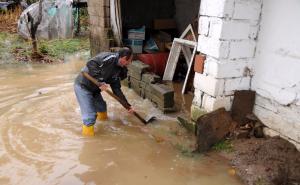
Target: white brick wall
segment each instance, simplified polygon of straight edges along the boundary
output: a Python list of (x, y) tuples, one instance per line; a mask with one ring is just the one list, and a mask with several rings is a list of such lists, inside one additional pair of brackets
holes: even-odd
[(215, 97), (218, 96), (222, 95), (224, 90), (224, 79), (217, 79), (211, 76), (207, 76), (199, 73), (195, 73), (194, 82), (194, 86), (195, 88), (200, 90), (203, 91), (203, 92)]
[(233, 18), (234, 19), (240, 19), (255, 20), (259, 20), (259, 17), (261, 12), (261, 8), (262, 0), (236, 0), (235, 3)]
[(242, 78), (238, 78), (226, 79), (225, 82), (224, 94), (227, 95), (233, 95), (235, 90), (249, 90), (250, 88), (250, 84), (251, 78), (249, 77), (240, 77)]
[[(271, 101), (266, 98), (257, 95), (256, 104), (254, 108), (254, 112), (265, 125), (280, 133), (284, 136), (289, 138), (299, 143), (300, 139), (300, 116), (299, 118), (300, 112), (300, 107), (294, 105), (287, 107)], [(265, 105), (263, 107), (259, 105), (263, 101)]]
[(207, 110), (214, 110), (222, 106), (230, 107), (231, 103), (230, 98), (226, 97), (229, 95), (233, 95), (235, 90), (246, 90), (250, 89), (252, 74), (253, 76), (253, 59), (256, 48), (256, 43), (257, 33), (259, 29), (259, 25), (262, 1), (260, 0), (202, 0), (200, 9), (199, 28), (198, 51), (207, 56), (204, 66), (204, 74), (195, 74), (194, 85), (197, 90), (195, 93), (199, 93), (199, 96), (195, 96), (194, 100), (198, 105), (201, 104)]
[(234, 0), (202, 0), (201, 2), (200, 11), (200, 15), (204, 15), (218, 17), (231, 17), (233, 13), (234, 4)]
[(206, 94), (204, 94), (202, 102), (202, 108), (203, 108), (208, 111), (213, 111), (223, 107), (228, 111), (231, 109), (232, 101), (230, 96), (222, 97), (219, 96), (215, 98), (215, 97), (210, 96)]
[(209, 36), (215, 38), (227, 40), (238, 40), (247, 39), (249, 38), (250, 30), (250, 24), (247, 22), (243, 21), (231, 20), (227, 20), (219, 18), (211, 18), (210, 21), (209, 32)]
[(193, 102), (191, 103), (197, 106), (201, 107), (202, 101), (202, 97), (204, 93), (199, 89), (195, 88)]
[(201, 35), (208, 36), (209, 28), (210, 21), (209, 17), (204, 16), (200, 16), (199, 20), (199, 24), (198, 33)]
[(204, 54), (215, 57), (216, 58), (226, 58), (228, 57), (229, 47), (229, 42), (227, 41), (220, 41), (219, 39), (209, 38), (211, 37), (206, 37), (202, 35), (199, 35), (198, 44), (198, 51), (199, 51)]
[(255, 49), (256, 45), (256, 42), (252, 40), (243, 40), (239, 41), (234, 41), (230, 43), (230, 44), (229, 58), (232, 59), (251, 58), (255, 57), (254, 56)]
[(204, 67), (204, 73), (208, 75), (212, 76), (216, 78), (233, 78), (247, 76), (252, 75), (253, 67), (253, 61), (248, 59), (230, 60), (227, 59), (223, 60), (219, 60), (212, 57), (207, 57)]

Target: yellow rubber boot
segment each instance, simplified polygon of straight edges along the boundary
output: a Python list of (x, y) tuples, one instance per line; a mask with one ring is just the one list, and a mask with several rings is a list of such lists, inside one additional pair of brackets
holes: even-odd
[(97, 112), (97, 120), (102, 121), (104, 121), (108, 119), (107, 112)]
[(94, 130), (94, 126), (92, 125), (93, 126), (89, 126), (83, 125), (82, 128), (82, 135), (85, 136), (94, 136), (95, 135)]

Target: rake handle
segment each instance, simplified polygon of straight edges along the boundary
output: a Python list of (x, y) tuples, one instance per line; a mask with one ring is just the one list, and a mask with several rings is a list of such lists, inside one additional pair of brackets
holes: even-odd
[[(107, 93), (119, 102), (124, 108), (128, 110), (129, 108), (130, 110), (130, 106), (125, 102), (117, 96), (111, 92), (111, 91), (107, 89), (105, 92)], [(134, 111), (133, 113), (134, 115), (135, 116), (142, 122), (145, 124), (147, 124), (146, 120), (141, 117), (138, 113)]]

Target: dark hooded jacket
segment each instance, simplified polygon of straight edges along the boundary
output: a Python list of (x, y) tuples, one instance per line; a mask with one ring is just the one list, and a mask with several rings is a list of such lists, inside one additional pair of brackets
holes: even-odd
[[(110, 85), (113, 92), (116, 95), (130, 106), (128, 102), (121, 89), (121, 82), (119, 82), (127, 77), (127, 69), (126, 67), (122, 67), (118, 65), (119, 60), (119, 56), (118, 53), (115, 53), (103, 52), (89, 60), (86, 65), (82, 70), (82, 72), (86, 72), (91, 76), (101, 83), (101, 82), (106, 83)], [(77, 77), (75, 81), (75, 83), (81, 85), (81, 88), (82, 87), (96, 95), (100, 93), (100, 91), (99, 87), (92, 82), (86, 78), (80, 73)]]

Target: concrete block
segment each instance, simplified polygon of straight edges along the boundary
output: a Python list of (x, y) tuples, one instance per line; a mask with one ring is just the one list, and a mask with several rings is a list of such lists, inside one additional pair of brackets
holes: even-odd
[(169, 86), (162, 84), (151, 84), (150, 86), (152, 87), (152, 91), (153, 95), (151, 96), (155, 96), (165, 101), (174, 102), (174, 89), (173, 89)]
[(262, 1), (260, 0), (236, 0), (235, 3), (233, 17), (233, 19), (240, 19), (255, 20), (259, 20), (261, 11), (262, 3)]
[(233, 95), (235, 90), (248, 90), (250, 89), (250, 85), (251, 77), (242, 77), (240, 78), (235, 78), (229, 79), (225, 79), (225, 95)]
[(134, 78), (130, 77), (130, 86), (139, 96), (141, 94), (140, 81)]
[(209, 31), (209, 27), (210, 21), (209, 17), (205, 16), (200, 16), (199, 21), (198, 33), (201, 35), (209, 36), (208, 35)]
[(250, 31), (250, 23), (245, 21), (229, 20), (218, 18), (211, 18), (210, 21), (209, 33), (209, 37), (217, 38), (227, 40), (236, 39), (234, 40), (248, 39)]
[(142, 80), (142, 74), (139, 72), (128, 70), (128, 74), (129, 76), (134, 78), (138, 80)]
[(174, 106), (174, 100), (170, 100), (172, 99), (167, 97), (162, 98), (157, 96), (154, 94), (153, 96), (152, 94), (152, 99), (150, 100), (158, 106), (158, 107), (163, 109), (164, 108), (169, 108)]
[(211, 76), (207, 76), (199, 73), (195, 73), (194, 82), (194, 86), (195, 88), (200, 90), (210, 95), (215, 97), (218, 96), (223, 95), (224, 89), (224, 79), (217, 79)]
[(273, 112), (276, 113), (278, 113), (277, 104), (276, 106), (275, 102), (271, 101), (271, 100), (264, 97), (258, 94), (256, 95), (255, 106), (257, 106)]
[(153, 84), (161, 81), (161, 80), (160, 76), (159, 76), (155, 74), (149, 73), (145, 73), (143, 74), (142, 75), (142, 81), (148, 84)]
[(133, 61), (128, 67), (128, 74), (138, 80), (142, 80), (142, 74), (146, 72), (149, 68), (149, 65), (143, 63), (139, 61)]
[(196, 88), (195, 87), (194, 96), (192, 103), (193, 104), (197, 106), (201, 107), (202, 103), (202, 98), (204, 93), (200, 90)]
[[(300, 143), (300, 134), (299, 130), (300, 130), (299, 118), (296, 120), (291, 120), (289, 119), (290, 115), (285, 115), (285, 113), (280, 112), (276, 113), (259, 106), (255, 106), (254, 108), (254, 112), (257, 117), (268, 127), (277, 132), (281, 134), (279, 135), (284, 137), (289, 138)], [(291, 109), (288, 107), (286, 107), (279, 105), (276, 106), (286, 109)], [(290, 113), (295, 114), (295, 111)]]
[[(272, 99), (272, 101), (275, 101), (282, 105), (286, 105), (284, 106), (295, 104), (293, 103), (297, 103), (298, 99), (297, 94), (297, 90), (292, 88), (284, 88), (284, 86), (279, 86), (271, 83), (267, 83), (267, 81), (262, 81), (259, 87), (255, 86), (254, 85), (254, 89), (258, 92), (257, 93), (265, 97), (268, 97)], [(290, 74), (285, 74), (288, 75)]]
[(253, 58), (254, 56), (256, 44), (256, 42), (252, 40), (242, 40), (240, 41), (231, 41), (230, 44), (229, 58), (232, 59), (250, 58)]
[(145, 72), (149, 69), (149, 65), (143, 63), (143, 62), (136, 60), (134, 61), (129, 65), (128, 66), (128, 70), (138, 72), (136, 73), (141, 73), (141, 74)]
[(212, 56), (216, 58), (226, 58), (228, 57), (229, 49), (229, 42), (227, 41), (221, 41), (218, 39), (214, 38), (206, 37), (203, 35), (199, 35), (198, 44), (197, 50), (202, 53), (207, 55)]
[(217, 17), (232, 17), (234, 6), (234, 0), (202, 0), (201, 2), (200, 11), (200, 15), (212, 16)]
[(249, 38), (255, 40), (257, 39), (259, 29), (259, 25), (250, 25)]
[(125, 79), (121, 81), (122, 85), (123, 85), (130, 88), (131, 84), (130, 83), (129, 77), (125, 78)]
[(204, 94), (202, 102), (202, 108), (208, 112), (216, 110), (223, 107), (228, 111), (231, 109), (232, 103), (231, 96), (219, 96), (215, 98), (215, 97), (210, 96), (206, 94)]
[(218, 60), (212, 57), (208, 57), (205, 62), (204, 67), (204, 73), (208, 75), (212, 76), (216, 78), (230, 78), (248, 76), (253, 75), (253, 68), (254, 64), (253, 60), (246, 59), (232, 60), (225, 60), (227, 59), (222, 60)]

